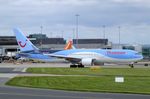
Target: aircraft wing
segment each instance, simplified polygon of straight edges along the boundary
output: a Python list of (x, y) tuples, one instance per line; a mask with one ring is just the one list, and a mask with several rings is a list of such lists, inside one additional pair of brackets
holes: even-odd
[(72, 57), (61, 55), (49, 54), (48, 56), (52, 57), (61, 58), (65, 59), (72, 62), (80, 62), (81, 60), (81, 58)]
[(29, 54), (27, 53), (17, 53), (17, 55), (19, 55), (21, 57), (29, 57)]

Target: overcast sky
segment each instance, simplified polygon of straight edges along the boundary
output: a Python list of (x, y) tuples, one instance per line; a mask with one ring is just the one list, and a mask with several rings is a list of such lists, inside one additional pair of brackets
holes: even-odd
[(79, 38), (103, 38), (103, 25), (105, 25), (106, 38), (115, 43), (118, 43), (118, 37), (119, 31), (118, 27), (120, 25), (121, 43), (142, 44), (150, 44), (150, 0), (0, 0), (0, 36), (9, 35), (13, 35), (12, 29), (15, 27), (19, 27), (27, 34), (36, 33), (40, 33), (40, 26), (43, 26), (43, 33), (47, 34), (50, 37), (65, 37), (66, 39), (70, 39), (76, 36), (75, 33), (73, 35), (73, 31), (76, 27), (76, 19), (75, 15), (79, 13)]

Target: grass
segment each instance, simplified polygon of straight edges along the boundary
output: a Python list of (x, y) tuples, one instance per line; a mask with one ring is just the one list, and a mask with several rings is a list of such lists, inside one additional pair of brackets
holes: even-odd
[(150, 94), (150, 77), (125, 77), (125, 82), (123, 83), (115, 83), (114, 80), (114, 76), (104, 76), (96, 77), (98, 76), (92, 77), (86, 76), (70, 77), (70, 76), (50, 77), (46, 76), (48, 77), (18, 77), (14, 78), (5, 84), (10, 85), (21, 86), (26, 87), (43, 88), (53, 89), (66, 90), (82, 91), (86, 91), (103, 92), (110, 92), (127, 93), (137, 93), (146, 94)]
[(128, 68), (101, 68), (96, 70), (92, 70), (89, 68), (29, 68), (28, 67), (27, 72), (31, 73), (35, 73), (50, 74), (55, 74), (70, 75), (94, 75), (101, 76), (99, 75), (108, 76), (118, 76), (116, 75), (120, 76), (118, 75), (123, 76), (145, 76), (150, 77), (150, 68), (132, 68), (134, 69)]
[[(43, 88), (53, 89), (66, 90), (84, 91), (109, 92), (128, 93), (133, 93), (150, 94), (150, 68), (132, 68), (134, 69), (128, 68), (101, 68), (96, 70), (92, 70), (89, 68), (31, 68), (27, 69), (27, 72), (35, 73), (50, 74), (58, 74), (65, 75), (63, 76), (55, 76), (31, 77), (16, 77), (12, 79), (5, 84), (9, 85), (20, 86), (26, 87)], [(123, 83), (115, 83), (115, 76), (122, 76), (125, 78), (125, 82)], [(66, 75), (88, 75), (86, 76), (65, 76)]]

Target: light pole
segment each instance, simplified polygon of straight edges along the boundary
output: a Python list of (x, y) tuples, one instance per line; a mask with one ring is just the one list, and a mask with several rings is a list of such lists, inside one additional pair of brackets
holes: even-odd
[(62, 32), (62, 39), (64, 35), (64, 31), (60, 31)]
[(122, 27), (118, 26), (118, 30), (119, 36), (119, 47), (120, 45), (120, 28)]
[(40, 26), (41, 30), (41, 35), (43, 31), (43, 26)]
[(105, 25), (101, 26), (103, 27), (103, 39), (105, 39), (105, 30), (106, 26)]
[(52, 34), (54, 33), (50, 32), (50, 37), (52, 38), (53, 35)]
[(41, 49), (42, 47), (42, 38), (43, 26), (40, 26), (41, 30), (41, 40), (40, 45), (41, 43)]
[(75, 15), (76, 17), (76, 43), (78, 49), (78, 17), (81, 15), (77, 14)]
[(72, 29), (73, 35), (73, 39), (75, 39), (75, 29), (74, 28)]

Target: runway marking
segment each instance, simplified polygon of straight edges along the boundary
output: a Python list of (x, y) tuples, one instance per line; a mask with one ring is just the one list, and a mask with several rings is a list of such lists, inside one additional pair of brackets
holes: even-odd
[(12, 71), (21, 71), (25, 68), (16, 68)]
[(23, 72), (26, 72), (27, 68), (25, 68), (21, 71)]
[(26, 72), (26, 69), (28, 68), (24, 68), (19, 67), (17, 68), (16, 68), (12, 71), (18, 72), (16, 71), (21, 72)]
[(40, 95), (26, 94), (12, 93), (0, 93), (2, 95), (11, 95), (15, 96), (13, 95), (20, 96), (25, 96), (38, 97), (46, 97), (53, 98), (51, 97), (58, 98), (67, 98), (71, 99), (69, 98), (80, 99), (82, 98), (87, 99), (113, 99), (111, 98), (97, 97), (98, 98), (92, 97), (88, 97), (82, 96), (84, 97), (76, 96), (60, 96), (56, 95), (58, 96), (54, 95)]
[(1, 75), (0, 73), (0, 78), (12, 78), (18, 75), (18, 74), (6, 73), (2, 73)]

